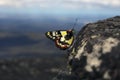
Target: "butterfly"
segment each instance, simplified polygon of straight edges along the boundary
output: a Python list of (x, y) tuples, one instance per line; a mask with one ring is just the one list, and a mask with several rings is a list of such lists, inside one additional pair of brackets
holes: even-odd
[(65, 49), (71, 48), (69, 47), (73, 44), (74, 38), (74, 30), (72, 29), (68, 30), (59, 30), (53, 31), (49, 31), (45, 33), (48, 38), (54, 41), (56, 46), (62, 50), (67, 50)]

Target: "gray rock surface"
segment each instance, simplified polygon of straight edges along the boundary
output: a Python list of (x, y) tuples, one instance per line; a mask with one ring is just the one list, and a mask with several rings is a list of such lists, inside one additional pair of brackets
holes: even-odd
[(86, 25), (81, 29), (76, 37), (76, 40), (72, 48), (68, 51), (69, 55), (69, 57), (68, 61), (71, 68), (71, 75), (75, 75), (73, 76), (77, 79), (74, 80), (120, 80), (120, 16), (116, 16), (116, 17), (111, 18), (99, 21), (94, 23), (90, 23)]

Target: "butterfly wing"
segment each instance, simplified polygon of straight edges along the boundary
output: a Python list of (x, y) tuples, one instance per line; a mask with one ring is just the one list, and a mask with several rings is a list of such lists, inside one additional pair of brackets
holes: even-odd
[(59, 37), (58, 31), (48, 31), (47, 33), (46, 31), (46, 35), (49, 39), (53, 40), (57, 39), (58, 35)]
[(74, 40), (74, 37), (73, 30), (60, 30), (56, 31), (50, 31), (46, 33), (46, 35), (48, 38), (53, 40), (54, 41), (55, 41), (56, 46), (61, 49), (64, 50), (70, 47), (72, 44)]
[(61, 33), (61, 38), (58, 40), (56, 40), (56, 46), (63, 50), (68, 49), (72, 44), (74, 40), (74, 35), (72, 30), (68, 30), (70, 31), (63, 31), (59, 32)]

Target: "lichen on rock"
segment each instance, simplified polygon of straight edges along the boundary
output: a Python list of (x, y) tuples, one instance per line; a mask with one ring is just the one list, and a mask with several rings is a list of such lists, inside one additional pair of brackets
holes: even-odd
[(77, 80), (119, 80), (120, 78), (120, 16), (116, 16), (116, 17), (111, 18), (99, 21), (94, 23), (90, 23), (85, 26), (81, 29), (76, 37), (76, 40), (74, 44), (70, 50), (68, 51), (69, 55), (68, 57), (69, 57), (68, 61), (70, 66), (71, 66), (71, 75), (75, 75)]

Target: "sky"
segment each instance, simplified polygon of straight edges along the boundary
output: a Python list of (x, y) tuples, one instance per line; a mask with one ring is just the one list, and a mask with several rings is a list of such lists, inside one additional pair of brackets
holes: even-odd
[(82, 16), (96, 15), (98, 16), (103, 15), (107, 15), (105, 16), (109, 15), (111, 16), (120, 15), (120, 0), (0, 0), (0, 18), (8, 17), (10, 16), (14, 16), (16, 15), (17, 17), (21, 16), (25, 17), (23, 16), (30, 17), (44, 17), (42, 18), (47, 17), (54, 17), (58, 16), (63, 18), (61, 19), (64, 19), (66, 15), (67, 16), (71, 16), (76, 17), (81, 15)]

